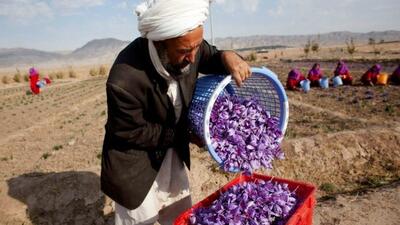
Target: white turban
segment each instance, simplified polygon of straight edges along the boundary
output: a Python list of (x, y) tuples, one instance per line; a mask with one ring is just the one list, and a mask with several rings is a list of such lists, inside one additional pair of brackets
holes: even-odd
[(138, 28), (141, 34), (141, 36), (154, 41), (159, 41), (179, 37), (203, 24), (207, 18), (209, 6), (209, 0), (146, 0), (135, 8), (138, 16)]

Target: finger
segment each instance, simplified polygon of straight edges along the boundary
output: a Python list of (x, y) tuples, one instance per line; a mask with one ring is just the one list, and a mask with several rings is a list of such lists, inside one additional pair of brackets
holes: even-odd
[(247, 67), (248, 77), (251, 77), (252, 74), (251, 69), (248, 65)]
[(242, 81), (246, 80), (246, 75), (245, 71), (240, 71), (241, 79)]
[(245, 66), (243, 69), (243, 71), (245, 75), (245, 79), (247, 79), (251, 76), (251, 72), (249, 67), (246, 65)]
[(251, 73), (248, 69), (249, 68), (245, 68), (245, 72), (246, 78), (247, 79), (250, 77)]
[(245, 63), (244, 62), (241, 66), (241, 70), (244, 75), (245, 79), (247, 79), (250, 75), (250, 71), (248, 65)]
[(241, 87), (242, 86), (242, 82), (241, 75), (237, 72), (233, 73), (232, 75), (236, 82), (237, 86)]

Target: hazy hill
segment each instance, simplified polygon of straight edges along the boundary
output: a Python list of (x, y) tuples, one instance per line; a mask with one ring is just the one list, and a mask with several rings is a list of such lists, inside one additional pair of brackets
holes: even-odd
[(59, 53), (49, 52), (31, 49), (16, 48), (8, 49), (0, 49), (0, 67), (13, 67), (37, 65), (62, 65), (85, 64), (93, 64), (112, 63), (116, 56), (129, 42), (110, 38), (104, 39), (92, 40), (83, 46), (71, 52), (65, 54)]
[(62, 54), (42, 51), (38, 50), (22, 48), (11, 48), (9, 49), (0, 49), (0, 65), (1, 67), (5, 67), (17, 65), (21, 63), (26, 65), (30, 64), (30, 65), (47, 62), (60, 59), (62, 58)]
[[(0, 49), (0, 67), (11, 67), (37, 65), (51, 65), (94, 64), (111, 64), (117, 55), (130, 42), (111, 38), (105, 39), (96, 39), (89, 42), (83, 46), (66, 54), (51, 52), (47, 52), (38, 50), (18, 48), (8, 49)], [(356, 44), (363, 44), (367, 43), (371, 37), (377, 42), (384, 41), (400, 41), (400, 31), (384, 31), (382, 32), (357, 33), (347, 32), (334, 32), (322, 34), (308, 35), (288, 35), (284, 36), (276, 35), (261, 35), (241, 37), (235, 37), (217, 38), (215, 44), (222, 49), (245, 49), (263, 46), (263, 48), (268, 48), (269, 45), (272, 48), (285, 46), (294, 47), (304, 46), (308, 40), (314, 40), (319, 42), (322, 47), (328, 45), (341, 45), (353, 38)]]
[(112, 38), (108, 38), (106, 39), (96, 39), (89, 42), (80, 48), (74, 50), (71, 54), (67, 55), (70, 58), (77, 59), (98, 58), (98, 57), (111, 56), (115, 57), (117, 53), (121, 51), (123, 48), (129, 44), (129, 42), (123, 41), (116, 39)]

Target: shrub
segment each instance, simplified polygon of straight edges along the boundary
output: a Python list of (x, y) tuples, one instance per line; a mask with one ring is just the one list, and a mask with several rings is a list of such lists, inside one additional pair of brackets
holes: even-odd
[(51, 155), (49, 153), (45, 153), (43, 154), (42, 155), (42, 159), (46, 159), (45, 160)]
[(247, 60), (250, 61), (256, 61), (257, 60), (257, 56), (256, 52), (252, 52), (247, 56)]
[(347, 52), (351, 55), (353, 55), (356, 51), (356, 47), (354, 41), (353, 37), (352, 39), (351, 37), (350, 42), (346, 41), (347, 48)]
[(25, 82), (29, 82), (29, 75), (28, 74), (24, 74), (23, 78)]
[(303, 50), (304, 50), (305, 55), (308, 56), (309, 53), (311, 48), (311, 42), (309, 39), (308, 41), (305, 45)]
[(53, 150), (57, 151), (58, 150), (62, 149), (64, 147), (61, 145), (55, 145), (54, 147), (53, 145)]
[(381, 54), (382, 50), (379, 48), (374, 48), (373, 52), (376, 56), (377, 55)]
[(102, 64), (99, 68), (99, 75), (103, 76), (107, 74), (107, 70), (105, 66), (103, 65)]
[(2, 77), (2, 83), (5, 84), (9, 84), (10, 82), (10, 78), (6, 75)]
[(75, 71), (71, 68), (70, 68), (68, 72), (69, 79), (70, 78), (77, 78), (77, 75)]
[(335, 185), (331, 183), (324, 183), (320, 185), (319, 189), (326, 192), (331, 193), (335, 191), (337, 190), (335, 189), (337, 189)]
[(92, 70), (91, 68), (89, 72), (90, 76), (97, 76), (98, 75), (98, 71), (96, 69), (92, 68)]
[(375, 45), (376, 43), (375, 39), (373, 38), (369, 38), (368, 44), (371, 45)]
[(57, 71), (55, 75), (57, 79), (63, 79), (64, 77), (64, 73), (62, 71), (58, 71), (58, 73)]
[(22, 76), (19, 71), (16, 73), (15, 73), (13, 78), (14, 82), (19, 83), (22, 81)]
[(311, 50), (314, 52), (318, 52), (320, 48), (319, 43), (314, 41), (313, 41), (311, 46)]

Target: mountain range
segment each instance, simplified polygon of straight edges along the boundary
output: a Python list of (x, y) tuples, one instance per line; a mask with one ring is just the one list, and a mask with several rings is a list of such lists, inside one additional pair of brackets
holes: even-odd
[[(130, 43), (128, 41), (124, 41), (113, 38), (97, 39), (91, 41), (79, 48), (68, 53), (64, 53), (50, 52), (32, 49), (22, 48), (4, 48), (0, 49), (0, 67), (14, 67), (36, 65), (64, 65), (87, 64), (111, 64), (119, 52)], [(309, 41), (317, 41), (322, 47), (325, 45), (343, 45), (352, 38), (356, 44), (365, 44), (372, 39), (377, 42), (386, 41), (400, 41), (400, 31), (391, 30), (387, 31), (362, 33), (358, 33), (343, 31), (309, 35), (259, 35), (240, 37), (215, 38), (215, 45), (221, 49), (249, 49), (259, 47), (272, 47), (276, 46), (283, 47), (298, 47), (303, 46)]]

